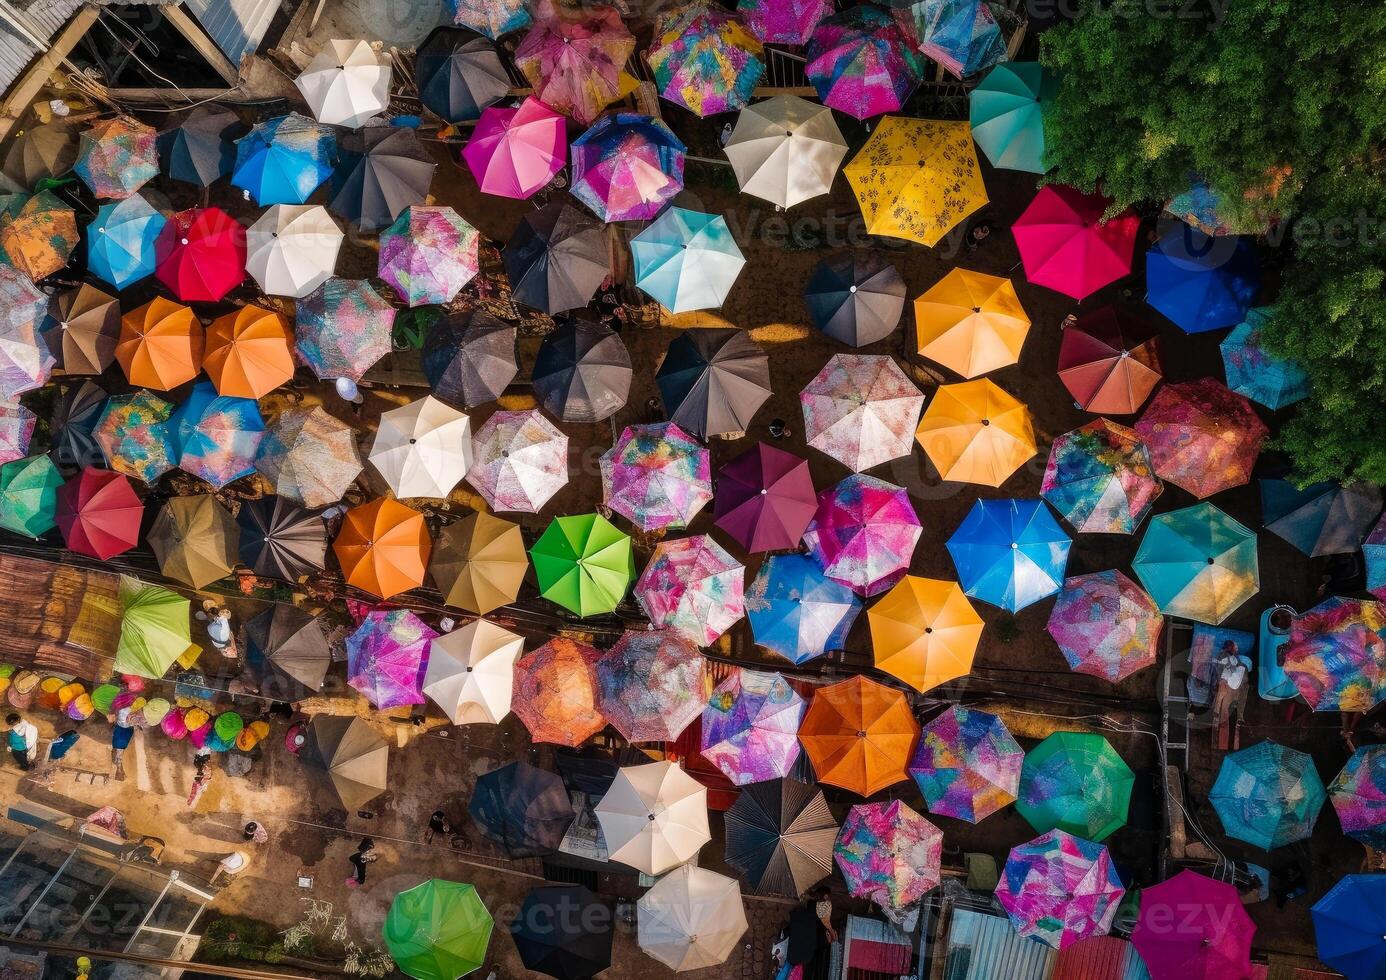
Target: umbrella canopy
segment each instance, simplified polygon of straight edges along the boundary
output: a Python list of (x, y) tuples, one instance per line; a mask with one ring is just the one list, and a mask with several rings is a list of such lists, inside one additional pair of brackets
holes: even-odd
[(943, 834), (938, 828), (901, 801), (893, 801), (853, 805), (843, 824), (834, 847), (834, 855), (851, 895), (870, 899), (884, 908), (900, 910), (918, 901), (939, 883)]
[(91, 190), (96, 197), (116, 200), (128, 198), (160, 172), (155, 130), (129, 117), (118, 116), (97, 121), (80, 133), (77, 156), (72, 169)]
[(829, 109), (796, 96), (780, 95), (746, 107), (738, 115), (736, 124), (723, 150), (731, 164), (742, 192), (787, 209), (805, 201), (829, 193), (834, 178), (847, 152), (847, 144)]
[(522, 636), (482, 619), (478, 619), (435, 639), (432, 643), (422, 684), (423, 693), (441, 708), (454, 724), (497, 724), (510, 713), (515, 662), (523, 652), (524, 642)]
[(27, 408), (17, 402), (0, 402), (0, 463), (7, 462), (21, 458), (26, 454), (37, 423), (37, 416)]
[(772, 555), (762, 565), (746, 594), (745, 604), (756, 644), (800, 665), (831, 650), (844, 649), (847, 637), (861, 609), (861, 601), (850, 587), (827, 577), (815, 560), (798, 554)]
[(192, 309), (161, 297), (123, 315), (115, 356), (131, 384), (160, 391), (168, 391), (195, 378), (200, 371), (205, 341), (203, 328)]
[(86, 228), (87, 262), (88, 272), (119, 290), (154, 273), (157, 266), (155, 244), (167, 221), (164, 215), (155, 209), (140, 195), (136, 194), (121, 201), (102, 205)]
[(843, 112), (859, 120), (901, 110), (923, 75), (923, 61), (906, 40), (890, 13), (878, 7), (861, 4), (820, 20), (807, 43), (805, 73), (823, 105)]
[(0, 216), (0, 245), (9, 263), (36, 281), (61, 270), (68, 264), (79, 237), (74, 209), (51, 191), (43, 190), (24, 201), (16, 210), (7, 209)]
[(1209, 797), (1227, 835), (1268, 851), (1309, 837), (1326, 798), (1324, 786), (1308, 754), (1268, 741), (1264, 741), (1224, 757)]
[(1259, 289), (1260, 273), (1252, 242), (1240, 237), (1210, 238), (1180, 223), (1166, 233), (1149, 251), (1146, 258), (1146, 301), (1187, 333), (1201, 333), (1237, 324), (1245, 318)]
[(606, 326), (579, 319), (566, 319), (543, 340), (534, 363), (532, 381), (536, 395), (542, 407), (563, 421), (593, 423), (607, 419), (626, 404), (632, 376), (631, 358), (621, 338)]
[(796, 898), (832, 872), (832, 855), (838, 827), (820, 789), (794, 779), (777, 779), (745, 788), (725, 814), (726, 842), (725, 860), (758, 892)]
[(677, 972), (707, 968), (723, 963), (735, 949), (748, 927), (739, 885), (735, 880), (695, 866), (683, 866), (665, 876), (638, 901), (638, 943), (644, 952)]
[(1167, 880), (1141, 889), (1139, 918), (1131, 934), (1131, 942), (1155, 980), (1212, 980), (1249, 974), (1252, 939), (1256, 928), (1243, 906), (1235, 886), (1184, 869)]
[(422, 497), (444, 500), (464, 476), (472, 461), (470, 418), (430, 395), (410, 403), (382, 413), (368, 459), (397, 497)]
[(843, 171), (862, 209), (867, 234), (899, 238), (931, 247), (961, 221), (988, 202), (968, 124), (961, 122), (886, 116)]
[(939, 386), (914, 435), (944, 480), (999, 487), (1037, 453), (1031, 416), (1027, 407), (989, 379), (982, 379)]
[(803, 700), (780, 674), (741, 669), (734, 672), (713, 691), (702, 714), (700, 750), (705, 759), (711, 762), (735, 785), (740, 786), (784, 778), (793, 767), (800, 754), (797, 734), (804, 710)]
[(204, 188), (231, 174), (236, 156), (235, 140), (243, 129), (239, 116), (233, 111), (211, 105), (195, 107), (180, 123), (158, 134), (157, 144), (163, 169), (170, 178)]
[(516, 199), (527, 199), (547, 185), (566, 165), (566, 141), (564, 117), (533, 97), (527, 97), (518, 108), (490, 106), (483, 111), (461, 156), (484, 193)]
[(389, 498), (380, 498), (350, 509), (344, 514), (340, 530), (332, 546), (347, 583), (383, 599), (422, 585), (431, 547), (431, 541), (423, 514)]
[(339, 501), (363, 468), (356, 446), (355, 434), (350, 426), (336, 419), (319, 406), (311, 408), (292, 408), (284, 410), (268, 428), (255, 463), (256, 470), (270, 483), (276, 493), (304, 507), (316, 508), (327, 507)]
[(47, 298), (26, 275), (10, 266), (0, 264), (0, 323), (0, 401), (16, 401), (20, 394), (42, 387), (50, 378), (55, 362), (39, 330), (47, 308)]
[(183, 655), (190, 647), (190, 601), (164, 588), (143, 583), (127, 576), (121, 576), (118, 587), (121, 615), (120, 631), (113, 668), (114, 672), (152, 679), (161, 678), (176, 659)]
[(1024, 752), (1001, 718), (984, 711), (953, 705), (923, 726), (917, 748), (907, 768), (908, 773), (918, 786), (931, 813), (976, 823), (1014, 802), (1018, 795)]
[(1131, 566), (1164, 615), (1178, 616), (1217, 625), (1257, 592), (1260, 587), (1256, 534), (1207, 502), (1153, 517)]
[(981, 0), (917, 0), (911, 4), (907, 0), (894, 12), (910, 42), (926, 57), (932, 60), (959, 79), (974, 75), (999, 62), (1006, 60), (1007, 54), (1006, 40), (989, 6)]
[(509, 93), (511, 82), (500, 57), (498, 47), (493, 41), (470, 30), (441, 27), (432, 32), (418, 48), (415, 57), (415, 72), (420, 98), (424, 106), (447, 122), (453, 124), (478, 119), (483, 108), (505, 97)]
[(512, 936), (525, 968), (561, 980), (586, 980), (610, 967), (615, 920), (605, 903), (582, 885), (543, 885), (534, 888), (528, 893), (511, 927)]
[(342, 137), (340, 161), (332, 176), (329, 209), (365, 232), (388, 226), (409, 207), (421, 204), (427, 199), (436, 165), (432, 155), (422, 146), (413, 128), (379, 125)]
[(474, 512), (444, 527), (433, 550), (429, 572), (448, 604), (482, 615), (516, 600), (529, 564), (519, 526), (486, 513)]
[(253, 399), (261, 398), (293, 378), (294, 364), (291, 352), (292, 332), (287, 319), (280, 314), (256, 305), (249, 304), (213, 320), (207, 329), (203, 367), (221, 395)]
[(900, 679), (922, 692), (969, 674), (984, 623), (957, 583), (906, 575), (868, 611), (875, 665), (879, 669)]
[(59, 470), (47, 455), (37, 455), (0, 464), (0, 528), (25, 537), (37, 538), (56, 527), (57, 495), (64, 482)]
[(558, 774), (521, 762), (514, 762), (478, 776), (469, 807), (470, 816), (485, 836), (502, 847), (513, 858), (541, 855), (558, 848), (575, 816), (566, 788)]
[(615, 443), (599, 460), (604, 504), (644, 531), (686, 527), (712, 498), (710, 452), (674, 422), (628, 425)]
[(248, 191), (259, 206), (286, 205), (303, 205), (313, 193), (332, 173), (337, 154), (336, 130), (295, 112), (256, 124), (247, 135), (237, 141), (236, 160), (231, 182), (235, 187)]
[(169, 420), (175, 460), (182, 470), (200, 478), (218, 489), (255, 471), (255, 460), (265, 432), (265, 425), (254, 399), (218, 395), (210, 381), (202, 380), (196, 383), (187, 397), (175, 410)]
[(351, 280), (331, 277), (296, 305), (296, 335), (295, 348), (302, 359), (320, 379), (346, 378), (358, 382), (372, 366), (392, 350), (392, 328), (396, 311), (367, 280)]
[(1059, 591), (1062, 585), (1071, 542), (1042, 501), (1026, 499), (977, 500), (962, 523), (947, 542), (947, 548), (958, 571), (963, 590), (970, 596), (1014, 613)]
[(294, 82), (316, 119), (322, 124), (357, 129), (373, 117), (382, 114), (388, 107), (392, 72), (390, 56), (378, 52), (365, 40), (330, 40), (324, 48), (318, 51)]
[(605, 4), (574, 9), (561, 6), (551, 0), (542, 0), (535, 5), (533, 25), (515, 49), (515, 65), (532, 85), (536, 99), (585, 125), (591, 124), (606, 106), (622, 96), (621, 73), (635, 50), (635, 39), (623, 23), (617, 8)]
[(973, 378), (1017, 362), (1031, 324), (1010, 280), (955, 267), (914, 302), (919, 354), (967, 378)]
[(1102, 417), (1060, 436), (1052, 444), (1041, 488), (1041, 496), (1078, 532), (1132, 534), (1144, 520), (1164, 487), (1154, 472), (1148, 450), (1135, 431)]
[(1127, 415), (1136, 413), (1161, 380), (1162, 372), (1157, 334), (1148, 323), (1121, 309), (1111, 306), (1104, 306), (1096, 310), (1081, 314), (1075, 324), (1063, 330), (1058, 361), (1058, 376), (1073, 397), (1078, 407), (1090, 412), (1111, 415)]
[(1382, 509), (1382, 495), (1378, 488), (1365, 484), (1341, 485), (1329, 482), (1317, 483), (1301, 488), (1288, 481), (1279, 479), (1261, 479), (1260, 486), (1264, 526), (1305, 554), (1314, 557), (1355, 552), (1360, 548)]
[(568, 437), (535, 408), (519, 411), (497, 411), (474, 433), (473, 442), (474, 463), (467, 471), (466, 480), (482, 497), (492, 510), (537, 513), (568, 481)]
[(858, 675), (843, 681), (817, 688), (800, 728), (800, 741), (820, 782), (836, 786), (867, 797), (908, 777), (905, 768), (920, 732), (904, 694)]
[(301, 507), (281, 497), (271, 496), (242, 501), (236, 517), (240, 530), (240, 561), (256, 574), (294, 581), (325, 568), (327, 543), (325, 526), (320, 511)]
[(308, 296), (328, 281), (334, 270), (344, 235), (327, 211), (319, 205), (276, 205), (268, 209), (247, 231), (247, 270), (266, 294), (298, 298)]
[(910, 454), (912, 446), (910, 435), (923, 406), (924, 397), (890, 355), (835, 354), (799, 394), (808, 444), (858, 472)]
[(696, 647), (678, 633), (668, 630), (628, 630), (597, 660), (598, 708), (616, 730), (629, 742), (674, 742), (683, 730), (702, 714), (708, 699), (704, 681), (704, 659)]
[(519, 30), (531, 23), (531, 16), (523, 0), (494, 0), (487, 2), (480, 0), (446, 0), (445, 7), (453, 13), (453, 23), (480, 33), (494, 40), (514, 31)]
[(599, 710), (596, 665), (601, 653), (589, 645), (561, 637), (550, 640), (518, 661), (515, 671), (512, 710), (528, 730), (532, 741), (576, 747), (606, 727), (606, 719)]
[(1246, 398), (1232, 392), (1214, 378), (1165, 385), (1153, 398), (1133, 428), (1146, 444), (1157, 475), (1201, 499), (1248, 482), (1268, 431)]
[(159, 512), (148, 533), (148, 542), (164, 575), (198, 589), (230, 574), (236, 563), (240, 531), (229, 511), (211, 494), (171, 497)]
[(43, 338), (58, 367), (67, 375), (100, 375), (113, 363), (121, 323), (119, 304), (116, 298), (89, 284), (83, 283), (56, 295), (53, 299)]
[(348, 684), (362, 693), (371, 705), (380, 710), (425, 702), (421, 688), (431, 642), (439, 635), (411, 611), (404, 609), (369, 612), (354, 632), (346, 638)]
[(1126, 890), (1105, 846), (1053, 829), (1039, 837), (1011, 849), (994, 895), (1020, 936), (1035, 939), (1055, 949), (1064, 949), (1087, 938), (1108, 935)]
[(17, 129), (5, 152), (0, 167), (2, 174), (20, 188), (33, 188), (41, 179), (61, 177), (70, 171), (77, 158), (78, 137), (62, 118), (56, 118), (51, 121)]
[(322, 687), (333, 659), (326, 635), (317, 617), (298, 607), (276, 603), (246, 622), (245, 633), (249, 648), (248, 655), (253, 660), (257, 659), (291, 682), (310, 692), (318, 692)]
[(633, 113), (616, 112), (605, 115), (572, 143), (572, 194), (605, 222), (652, 219), (683, 187), (686, 147), (661, 120)]
[(205, 207), (178, 212), (164, 225), (155, 244), (157, 278), (179, 299), (185, 301), (217, 302), (245, 279), (247, 251), (245, 226), (219, 208)]
[(331, 784), (343, 808), (350, 812), (360, 809), (387, 790), (388, 744), (364, 719), (318, 714), (310, 719), (306, 759), (327, 772)]
[(174, 406), (146, 390), (138, 390), (133, 393), (109, 396), (92, 431), (92, 438), (110, 469), (151, 484), (174, 466), (174, 450), (170, 420)]
[(1280, 357), (1266, 349), (1262, 328), (1272, 313), (1267, 307), (1247, 310), (1244, 318), (1219, 344), (1227, 385), (1232, 390), (1274, 411), (1284, 408), (1308, 397), (1310, 386), (1308, 375), (1297, 362)]
[(854, 347), (862, 347), (884, 339), (895, 330), (903, 311), (906, 286), (898, 271), (874, 253), (846, 253), (820, 261), (805, 288), (805, 302), (814, 325), (827, 336)]
[(723, 217), (671, 206), (630, 241), (636, 285), (670, 311), (676, 313), (721, 306), (746, 262)]
[(744, 616), (744, 567), (708, 534), (659, 542), (635, 586), (635, 596), (653, 625), (672, 629), (698, 645), (709, 645)]
[(674, 339), (656, 373), (655, 380), (669, 417), (700, 439), (747, 430), (755, 413), (771, 393), (767, 354), (743, 331), (730, 328), (702, 328), (686, 330)]
[(1105, 217), (1111, 201), (1099, 194), (1082, 192), (1064, 185), (1044, 186), (1011, 227), (1028, 280), (1081, 300), (1107, 285), (1130, 274), (1136, 234), (1141, 220), (1133, 210), (1128, 209), (1109, 219)]
[(541, 594), (582, 617), (612, 612), (622, 599), (634, 576), (634, 568), (630, 539), (598, 514), (583, 514), (555, 518), (532, 547), (530, 552)]
[(1305, 701), (1316, 711), (1369, 711), (1386, 696), (1386, 605), (1376, 601), (1331, 597), (1294, 619), (1288, 642), (1280, 648), (1279, 655), (1285, 671)]
[(819, 494), (817, 511), (802, 540), (828, 578), (847, 586), (863, 598), (878, 594), (893, 586), (906, 572), (922, 531), (918, 517), (905, 489), (871, 476), (853, 474)]
[(995, 65), (969, 95), (969, 117), (974, 138), (994, 167), (1042, 174), (1048, 169), (1045, 163), (1044, 115), (1057, 92), (1057, 78), (1036, 62), (1008, 62)]
[(130, 550), (138, 544), (140, 527), (144, 511), (143, 505), (126, 476), (112, 471), (86, 467), (57, 490), (55, 521), (69, 550), (104, 561)]
[(450, 207), (414, 204), (404, 209), (390, 226), (381, 234), (378, 273), (410, 307), (432, 304), (449, 304), (478, 271), (478, 232)]
[(642, 765), (622, 767), (595, 810), (611, 861), (627, 864), (648, 875), (657, 875), (690, 861), (711, 838), (708, 826), (706, 789), (674, 763), (664, 761)]
[(395, 895), (383, 925), (384, 944), (402, 972), (419, 980), (452, 980), (478, 969), (484, 964), (494, 920), (472, 885), (438, 879), (431, 879)]
[(815, 512), (817, 504), (807, 461), (798, 456), (759, 441), (721, 468), (718, 474), (717, 493), (714, 499), (715, 522), (749, 552), (779, 551), (795, 549)]
[(654, 26), (654, 39), (644, 54), (661, 97), (702, 117), (744, 108), (764, 70), (762, 45), (730, 11), (704, 0), (697, 0), (674, 7), (660, 15)]
[[(1378, 874), (1354, 874), (1345, 876), (1311, 908), (1319, 959), (1353, 980), (1366, 980), (1379, 975), (1386, 966), (1386, 917), (1382, 911), (1386, 906), (1386, 876)], [(1251, 938), (1254, 927), (1248, 920), (1243, 927), (1245, 950), (1238, 963), (1249, 962)]]
[(1056, 829), (1098, 843), (1125, 824), (1135, 777), (1130, 768), (1103, 736), (1091, 733), (1059, 731), (1048, 736), (1025, 756), (1016, 808), (1037, 833), (1044, 834)]
[(435, 397), (468, 409), (497, 399), (516, 376), (518, 369), (516, 350), (517, 329), (478, 309), (473, 309), (433, 321), (425, 335), (422, 357), (423, 370)]
[(1377, 744), (1358, 748), (1328, 786), (1328, 797), (1335, 810), (1344, 833), (1353, 839), (1379, 851), (1386, 845), (1386, 746)]
[(512, 300), (550, 314), (587, 306), (608, 274), (610, 266), (607, 238), (599, 224), (565, 197), (524, 216), (502, 255), (512, 290)]
[(1072, 670), (1117, 682), (1157, 662), (1163, 619), (1159, 609), (1147, 593), (1118, 569), (1069, 577), (1049, 617), (1047, 628)]
[(814, 29), (821, 20), (833, 14), (833, 4), (827, 0), (738, 0), (737, 11), (749, 31), (763, 43), (801, 46), (807, 43)]

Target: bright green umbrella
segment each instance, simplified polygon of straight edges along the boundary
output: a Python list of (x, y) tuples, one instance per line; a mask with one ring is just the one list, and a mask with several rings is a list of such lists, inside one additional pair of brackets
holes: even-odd
[(483, 964), (494, 921), (471, 884), (432, 879), (396, 895), (385, 920), (383, 932), (386, 945), (400, 971), (419, 980), (453, 980), (477, 969)]
[(47, 455), (37, 455), (13, 461), (0, 466), (0, 527), (24, 536), (36, 538), (55, 527), (57, 491), (64, 481), (56, 466)]
[(169, 666), (190, 647), (190, 601), (162, 587), (146, 584), (122, 575), (118, 589), (123, 613), (114, 669), (117, 673), (130, 674), (155, 679), (162, 677)]
[(610, 612), (619, 604), (635, 575), (630, 538), (598, 514), (557, 517), (535, 543), (530, 552), (542, 595), (583, 617)]
[(1126, 823), (1135, 775), (1103, 736), (1092, 733), (1060, 731), (1050, 735), (1027, 754), (1023, 764), (1016, 808), (1040, 835), (1057, 829), (1094, 842), (1101, 841)]
[(975, 88), (970, 96), (970, 121), (974, 138), (994, 167), (1038, 173), (1046, 172), (1043, 116), (1057, 89), (1055, 78), (1035, 62), (1005, 62), (997, 64)]

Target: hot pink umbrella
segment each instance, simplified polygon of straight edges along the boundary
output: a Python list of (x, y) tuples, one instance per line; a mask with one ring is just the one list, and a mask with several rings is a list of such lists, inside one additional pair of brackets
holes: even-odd
[(584, 124), (590, 124), (608, 104), (620, 97), (620, 72), (634, 51), (635, 41), (615, 7), (602, 4), (572, 8), (547, 0), (539, 0), (534, 7), (534, 24), (515, 51), (515, 64), (530, 82), (536, 95), (549, 106), (570, 116)]
[(1141, 890), (1139, 920), (1130, 938), (1153, 980), (1216, 980), (1249, 976), (1251, 944), (1256, 929), (1233, 886), (1184, 869), (1168, 880)]
[(636, 584), (635, 595), (653, 625), (678, 631), (697, 645), (709, 645), (744, 616), (744, 567), (710, 536), (703, 534), (659, 543)]
[(817, 513), (804, 535), (804, 542), (829, 578), (846, 585), (859, 595), (870, 596), (887, 590), (906, 573), (922, 530), (920, 521), (904, 489), (871, 476), (854, 474), (819, 494)]
[(1130, 274), (1135, 240), (1139, 224), (1139, 217), (1130, 208), (1109, 220), (1101, 220), (1110, 201), (1099, 194), (1086, 194), (1068, 186), (1051, 185), (1043, 187), (1012, 227), (1027, 277), (1033, 283), (1045, 286), (1080, 300), (1106, 285)]
[(566, 164), (565, 118), (531, 96), (517, 108), (489, 107), (484, 110), (462, 155), (484, 193), (517, 199), (527, 199), (547, 184)]
[(1247, 399), (1211, 377), (1167, 385), (1157, 393), (1133, 428), (1148, 447), (1156, 475), (1202, 499), (1220, 491), (1248, 483), (1268, 430)]

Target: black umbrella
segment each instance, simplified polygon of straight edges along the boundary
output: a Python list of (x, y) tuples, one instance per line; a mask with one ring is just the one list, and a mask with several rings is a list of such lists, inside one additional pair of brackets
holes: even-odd
[(814, 324), (827, 336), (855, 347), (871, 344), (890, 335), (898, 324), (905, 304), (906, 286), (897, 270), (874, 253), (840, 255), (825, 259), (817, 266), (806, 287), (805, 301)]
[(632, 376), (631, 358), (619, 336), (605, 326), (569, 317), (546, 337), (539, 349), (532, 374), (532, 382), (539, 401), (548, 411), (566, 421), (592, 423), (607, 419), (626, 404)]
[(516, 328), (483, 311), (472, 309), (434, 322), (427, 327), (422, 352), (422, 367), (434, 395), (442, 400), (467, 408), (496, 400), (519, 372), (516, 351)]
[(514, 301), (552, 314), (588, 305), (609, 271), (610, 266), (605, 233), (601, 225), (586, 212), (567, 200), (550, 203), (524, 217), (503, 253)]
[(758, 891), (796, 897), (832, 872), (833, 851), (838, 829), (821, 790), (792, 778), (743, 786), (736, 801), (724, 816), (726, 837), (725, 860)]
[(421, 144), (413, 128), (373, 126), (344, 135), (340, 142), (340, 160), (332, 176), (329, 209), (366, 231), (386, 227), (407, 207), (425, 202), (437, 164)]
[(15, 136), (5, 153), (0, 169), (8, 180), (23, 189), (32, 189), (40, 179), (60, 177), (69, 172), (75, 162), (78, 150), (78, 138), (74, 130), (65, 124), (56, 121), (27, 127)]
[(308, 764), (324, 770), (344, 808), (350, 811), (359, 809), (376, 798), (387, 789), (388, 759), (389, 745), (363, 718), (320, 715), (312, 717), (308, 731), (308, 737), (301, 755)]
[(566, 789), (559, 775), (522, 762), (514, 762), (478, 777), (469, 808), (470, 815), (486, 837), (503, 846), (512, 858), (538, 855), (557, 849), (575, 815)]
[[(327, 639), (317, 618), (300, 608), (284, 604), (276, 604), (247, 621), (245, 630), (248, 646), (248, 656), (251, 661), (269, 665), (281, 674), (312, 692), (320, 691), (331, 662), (331, 655)], [(299, 700), (295, 697), (279, 700)]]
[(235, 141), (244, 128), (238, 116), (229, 110), (201, 105), (192, 111), (182, 122), (158, 135), (158, 146), (163, 170), (170, 178), (206, 188), (217, 180), (230, 174), (236, 157)]
[(771, 393), (767, 355), (744, 331), (730, 328), (687, 330), (674, 339), (656, 375), (656, 382), (670, 419), (700, 438), (747, 430), (756, 411)]
[(435, 30), (416, 50), (415, 71), (420, 98), (424, 106), (449, 123), (456, 123), (479, 118), (482, 109), (507, 95), (511, 88), (511, 81), (501, 60), (495, 43), (482, 35), (461, 28), (443, 27)]
[(321, 518), (321, 511), (305, 508), (281, 497), (271, 496), (243, 502), (236, 518), (241, 530), (239, 560), (257, 574), (276, 577), (291, 581), (325, 568), (327, 540), (326, 528)]
[(105, 406), (108, 393), (92, 381), (83, 381), (80, 385), (69, 387), (57, 401), (52, 422), (53, 433), (51, 455), (58, 468), (65, 473), (74, 473), (86, 466), (105, 467), (104, 456), (94, 438), (93, 432)]
[(587, 888), (579, 885), (543, 885), (530, 890), (511, 926), (512, 937), (526, 969), (563, 980), (587, 980), (610, 966), (614, 920), (611, 909)]

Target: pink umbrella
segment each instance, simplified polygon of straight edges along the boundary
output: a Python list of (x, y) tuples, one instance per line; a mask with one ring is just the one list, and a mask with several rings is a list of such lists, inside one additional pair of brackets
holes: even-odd
[(1268, 431), (1248, 400), (1211, 377), (1192, 381), (1166, 385), (1155, 396), (1133, 428), (1148, 447), (1156, 475), (1202, 499), (1229, 488), (1247, 484)]
[(872, 596), (889, 589), (906, 573), (915, 547), (922, 532), (920, 521), (904, 489), (872, 476), (854, 474), (819, 494), (817, 513), (804, 535), (804, 542), (829, 578), (848, 586), (859, 595)]
[(1047, 628), (1073, 670), (1117, 682), (1157, 662), (1163, 619), (1158, 607), (1143, 589), (1118, 569), (1070, 576), (1051, 613)]
[(1221, 980), (1249, 976), (1251, 945), (1256, 928), (1241, 903), (1235, 887), (1185, 869), (1166, 881), (1144, 888), (1141, 893), (1139, 919), (1130, 939), (1154, 980)]
[(1018, 933), (1059, 949), (1094, 936), (1107, 935), (1125, 891), (1106, 847), (1056, 829), (1012, 849), (994, 896), (1008, 914)]
[(833, 13), (833, 4), (828, 0), (739, 0), (737, 10), (749, 30), (765, 44), (805, 45), (819, 22)]
[(431, 641), (439, 635), (410, 610), (397, 609), (368, 613), (356, 631), (346, 639), (349, 685), (362, 692), (373, 706), (379, 709), (425, 703), (420, 684), (426, 668)]
[(796, 548), (816, 510), (816, 497), (807, 461), (791, 453), (760, 442), (724, 466), (719, 473), (714, 507), (716, 524), (750, 552), (787, 550)]
[(609, 507), (645, 531), (685, 527), (712, 498), (710, 452), (675, 422), (626, 426), (615, 445), (599, 459), (604, 499)]
[(715, 765), (737, 786), (786, 777), (800, 754), (797, 732), (804, 710), (804, 701), (780, 674), (737, 669), (713, 691), (703, 712), (701, 726), (701, 752), (704, 757)]
[(900, 800), (853, 805), (843, 824), (834, 847), (834, 855), (851, 895), (871, 899), (883, 907), (901, 909), (919, 900), (939, 883), (943, 834), (937, 827)]
[(601, 4), (571, 8), (557, 4), (552, 0), (539, 0), (534, 9), (534, 24), (515, 51), (515, 63), (534, 88), (535, 95), (549, 106), (589, 125), (608, 104), (620, 97), (620, 73), (635, 49), (635, 40), (614, 7)]
[(527, 199), (550, 182), (566, 163), (566, 142), (564, 117), (532, 97), (527, 97), (518, 108), (489, 107), (484, 110), (462, 155), (484, 193), (517, 199)]
[(1045, 286), (1080, 300), (1106, 285), (1130, 274), (1139, 218), (1130, 208), (1109, 220), (1102, 219), (1110, 200), (1098, 194), (1086, 194), (1063, 184), (1043, 187), (1012, 227), (1027, 277), (1033, 283)]
[(636, 584), (635, 595), (653, 624), (677, 630), (698, 645), (709, 645), (744, 616), (744, 567), (707, 534), (660, 542)]

